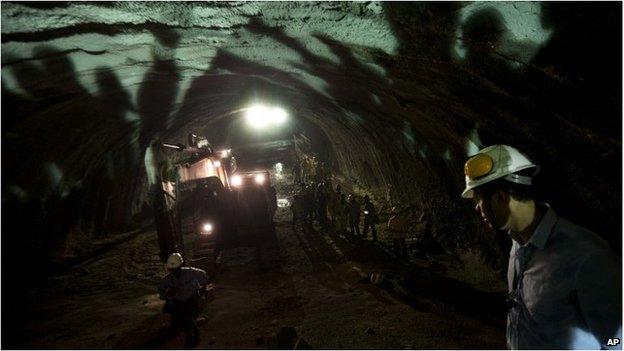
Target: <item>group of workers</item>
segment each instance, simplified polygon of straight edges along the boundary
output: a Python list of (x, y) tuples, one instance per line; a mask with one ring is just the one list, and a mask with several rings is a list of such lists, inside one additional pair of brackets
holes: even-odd
[(317, 184), (320, 182), (329, 178), (330, 172), (328, 165), (324, 162), (319, 162), (315, 156), (309, 156), (303, 153), (294, 164), (292, 169), (294, 182), (298, 184), (306, 184), (313, 183)]
[[(557, 215), (548, 203), (537, 203), (532, 179), (540, 168), (519, 150), (507, 145), (494, 145), (483, 149), (464, 164), (466, 186), (461, 195), (474, 201), (476, 210), (492, 230), (505, 232), (512, 241), (508, 272), (508, 303), (507, 342), (510, 349), (596, 349), (621, 348), (622, 328), (622, 304), (621, 265), (608, 244), (596, 234)], [(323, 178), (316, 186), (304, 185), (301, 194), (296, 195), (292, 210), (296, 220), (310, 221), (315, 218), (322, 225), (333, 223), (337, 231), (346, 233), (348, 222), (351, 236), (360, 237), (359, 224), (362, 205), (364, 208), (364, 237), (370, 228), (374, 241), (377, 235), (375, 227), (379, 220), (370, 199), (366, 195), (361, 203), (356, 196), (346, 196), (338, 185), (334, 192), (329, 181)], [(162, 298), (176, 301), (171, 306), (174, 323), (183, 326), (187, 335), (187, 347), (196, 344), (198, 332), (193, 319), (197, 298), (208, 282), (203, 271), (181, 267), (181, 255), (173, 254), (166, 266), (172, 270), (158, 290)], [(388, 223), (397, 251), (404, 251), (408, 221), (395, 206)]]
[[(379, 214), (369, 195), (362, 196), (353, 194), (349, 195), (345, 194), (339, 184), (334, 189), (328, 172), (324, 171), (316, 177), (314, 182), (307, 183), (302, 180), (308, 177), (305, 173), (300, 177), (296, 171), (294, 179), (295, 183), (301, 185), (299, 191), (295, 194), (291, 205), (293, 230), (298, 224), (310, 224), (315, 220), (324, 229), (332, 227), (337, 234), (353, 239), (367, 239), (370, 231), (372, 241), (378, 241), (377, 226), (380, 222)], [(409, 231), (410, 219), (406, 212), (401, 210), (398, 205), (394, 205), (387, 225), (388, 230), (391, 234), (395, 256), (403, 259), (408, 258), (406, 243), (406, 237)], [(303, 165), (308, 164), (309, 160), (314, 161), (314, 158), (303, 158)], [(317, 167), (325, 168), (323, 164), (316, 164)]]
[(365, 238), (370, 227), (373, 239), (377, 241), (377, 234), (375, 226), (378, 222), (378, 218), (373, 204), (368, 196), (364, 196), (363, 203), (359, 196), (355, 195), (346, 196), (342, 191), (341, 186), (337, 185), (335, 191), (332, 189), (331, 182), (327, 180), (323, 180), (317, 184), (301, 184), (301, 189), (294, 196), (291, 208), (293, 215), (293, 226), (302, 222), (310, 223), (315, 219), (323, 227), (333, 226), (338, 233), (343, 234), (347, 232), (349, 227), (351, 236), (356, 237), (362, 237), (359, 226), (360, 220), (362, 213), (362, 206), (364, 206), (364, 224), (363, 233)]

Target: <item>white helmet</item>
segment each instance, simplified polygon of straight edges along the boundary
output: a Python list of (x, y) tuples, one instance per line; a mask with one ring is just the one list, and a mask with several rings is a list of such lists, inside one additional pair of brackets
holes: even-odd
[(519, 184), (532, 185), (532, 177), (515, 174), (517, 172), (531, 168), (535, 168), (534, 175), (539, 171), (539, 167), (530, 160), (526, 155), (514, 148), (506, 145), (492, 145), (481, 150), (466, 162), (464, 168), (466, 187), (462, 194), (462, 198), (471, 198), (475, 195), (473, 189), (484, 184), (500, 178)]
[(168, 258), (166, 264), (166, 268), (171, 269), (173, 269), (181, 267), (183, 262), (183, 258), (181, 254), (179, 253), (172, 253)]

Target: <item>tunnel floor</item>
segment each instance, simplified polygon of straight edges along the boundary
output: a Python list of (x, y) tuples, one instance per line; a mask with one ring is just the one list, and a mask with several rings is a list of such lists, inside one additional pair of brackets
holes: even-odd
[[(264, 233), (257, 246), (232, 248), (224, 251), (212, 294), (201, 314), (199, 348), (217, 349), (260, 348), (346, 348), (350, 349), (391, 348), (463, 348), (500, 349), (505, 347), (502, 293), (484, 292), (418, 263), (409, 265), (398, 261), (381, 245), (372, 241), (352, 242), (331, 232), (324, 232), (315, 224), (292, 228), (289, 207), (279, 207), (276, 215), (274, 232)], [(26, 314), (29, 322), (19, 328), (22, 336), (20, 346), (39, 348), (181, 348), (184, 335), (171, 335), (166, 328), (168, 322), (154, 288), (164, 271), (158, 260), (156, 236), (151, 229), (122, 244), (112, 253), (104, 254), (72, 270), (71, 274), (55, 278), (57, 288), (33, 292)], [(278, 198), (289, 198), (295, 190), (290, 179), (286, 177), (276, 181)], [(382, 273), (385, 278), (383, 284), (372, 284), (368, 276), (374, 272)], [(193, 245), (190, 235), (187, 239), (191, 252)]]

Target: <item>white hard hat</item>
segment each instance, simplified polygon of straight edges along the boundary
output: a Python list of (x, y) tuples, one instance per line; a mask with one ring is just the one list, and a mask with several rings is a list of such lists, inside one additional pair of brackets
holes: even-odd
[(179, 253), (172, 253), (168, 258), (166, 264), (166, 268), (171, 269), (173, 269), (181, 267), (183, 262), (183, 258), (181, 254)]
[(464, 168), (466, 187), (462, 194), (462, 198), (471, 198), (475, 195), (473, 189), (484, 184), (500, 178), (519, 184), (532, 185), (532, 177), (520, 175), (514, 173), (531, 168), (535, 168), (534, 176), (539, 171), (539, 167), (535, 164), (524, 154), (511, 146), (503, 145), (492, 145), (481, 150), (467, 161)]

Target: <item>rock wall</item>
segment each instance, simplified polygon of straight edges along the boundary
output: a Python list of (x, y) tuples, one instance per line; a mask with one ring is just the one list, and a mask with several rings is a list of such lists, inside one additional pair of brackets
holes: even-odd
[(558, 212), (603, 235), (619, 250), (621, 233), (621, 3), (574, 4), (499, 2), (495, 3), (289, 2), (147, 3), (143, 2), (95, 3), (46, 3), (2, 2), (2, 165), (3, 232), (11, 233), (7, 248), (32, 248), (32, 256), (45, 257), (63, 251), (70, 227), (98, 236), (132, 227), (145, 205), (144, 151), (156, 136), (180, 143), (189, 130), (215, 136), (214, 125), (235, 122), (243, 107), (256, 100), (283, 105), (293, 117), (315, 127), (329, 141), (326, 148), (336, 171), (374, 188), (391, 182), (404, 202), (421, 204), (438, 222), (440, 239), (452, 245), (477, 247), (495, 263), (503, 257), (497, 238), (482, 230), (470, 203), (459, 198), (463, 185), (462, 164), (468, 156), (486, 144), (507, 143), (524, 150), (543, 166), (543, 193)]

